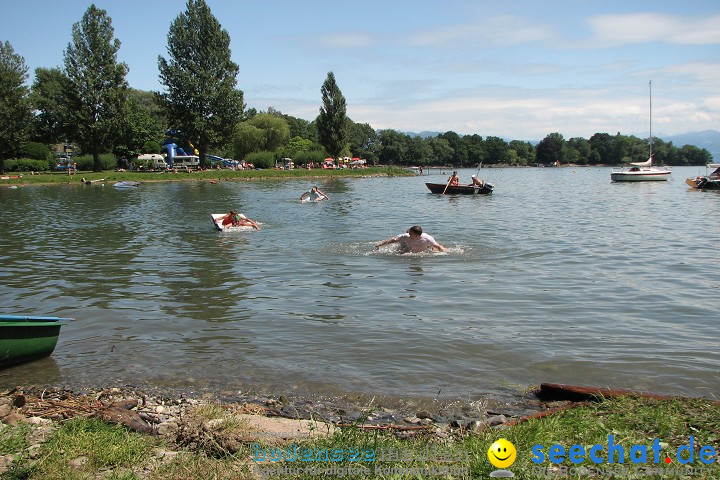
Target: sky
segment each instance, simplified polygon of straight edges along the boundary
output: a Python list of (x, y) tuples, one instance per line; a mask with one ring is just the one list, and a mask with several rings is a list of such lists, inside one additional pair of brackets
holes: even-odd
[[(357, 123), (367, 123), (376, 129), (393, 129), (405, 132), (448, 132), (537, 141), (556, 131), (566, 138), (589, 138), (595, 133), (647, 135), (650, 117), (649, 84), (652, 80), (652, 130), (657, 137), (720, 128), (720, 3), (716, 0), (602, 0), (491, 1), (481, 0), (368, 0), (348, 2), (309, 0), (205, 0), (216, 18), (230, 34), (232, 58), (240, 67), (236, 87), (243, 91), (246, 106), (262, 111), (270, 108), (311, 121), (320, 113), (322, 84), (331, 70), (347, 102), (347, 115)], [(144, 90), (163, 91), (158, 75), (158, 56), (168, 57), (166, 47), (170, 23), (187, 8), (184, 0), (97, 0), (94, 5), (107, 11), (121, 45), (117, 58), (129, 66), (127, 79), (131, 87)], [(73, 24), (80, 21), (91, 2), (76, 0), (0, 0), (0, 41), (9, 41), (16, 53), (24, 57), (32, 81), (35, 68), (62, 67)]]

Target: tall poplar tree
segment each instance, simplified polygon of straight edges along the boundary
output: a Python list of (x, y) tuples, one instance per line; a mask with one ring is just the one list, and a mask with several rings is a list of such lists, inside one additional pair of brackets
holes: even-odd
[(237, 124), (241, 118), (243, 107), (243, 93), (235, 88), (239, 67), (231, 60), (230, 37), (213, 15), (204, 0), (188, 0), (186, 11), (178, 16), (171, 24), (168, 36), (168, 60), (159, 55), (158, 62), (161, 84), (166, 87), (166, 92), (159, 95), (165, 109), (170, 127), (177, 130), (198, 149), (201, 165), (206, 165), (206, 155), (208, 149), (225, 143), (232, 135)]
[(117, 55), (121, 42), (115, 38), (111, 20), (106, 11), (91, 4), (80, 21), (72, 26), (72, 40), (64, 54), (65, 73), (69, 80), (67, 92), (68, 106), (68, 113), (72, 121), (75, 137), (84, 151), (93, 153), (94, 171), (101, 171), (99, 155), (110, 147), (115, 139), (128, 89), (128, 85), (125, 77), (128, 70), (126, 64), (117, 62)]
[(339, 88), (336, 82), (334, 74), (331, 70), (321, 88), (323, 106), (320, 109), (320, 113), (317, 119), (318, 140), (330, 156), (337, 160), (348, 142), (348, 136), (346, 122), (346, 101)]
[(11, 158), (17, 153), (26, 137), (28, 127), (31, 123), (31, 106), (28, 98), (29, 90), (25, 84), (28, 70), (23, 57), (15, 53), (10, 42), (0, 42), (0, 173), (4, 173), (4, 161), (6, 157)]

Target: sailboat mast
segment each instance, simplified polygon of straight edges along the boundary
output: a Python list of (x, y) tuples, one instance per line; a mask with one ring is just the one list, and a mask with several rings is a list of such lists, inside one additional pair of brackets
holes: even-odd
[(651, 85), (652, 83), (650, 79), (649, 84), (649, 97), (650, 119), (649, 123), (650, 143), (650, 155), (649, 157), (652, 165), (652, 148), (653, 144), (652, 129), (652, 90)]

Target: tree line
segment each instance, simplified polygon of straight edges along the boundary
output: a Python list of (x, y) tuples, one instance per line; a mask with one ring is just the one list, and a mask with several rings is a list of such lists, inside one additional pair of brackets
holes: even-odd
[[(172, 132), (199, 152), (201, 165), (208, 166), (207, 153), (250, 162), (260, 167), (271, 167), (278, 158), (288, 157), (301, 164), (316, 163), (325, 158), (360, 157), (372, 164), (411, 166), (448, 165), (473, 168), (479, 164), (517, 166), (543, 164), (615, 165), (632, 161), (645, 161), (648, 154), (648, 140), (619, 134), (596, 133), (589, 139), (576, 137), (565, 140), (560, 133), (551, 133), (536, 145), (518, 140), (507, 141), (495, 136), (463, 135), (450, 131), (425, 139), (393, 130), (375, 130), (368, 124), (355, 123), (346, 115), (346, 102), (333, 73), (329, 71), (320, 91), (322, 103), (317, 117), (311, 121), (285, 114), (271, 107), (266, 112), (247, 107), (237, 86), (238, 65), (231, 60), (230, 38), (203, 0), (187, 0), (186, 9), (173, 20), (167, 36), (167, 57), (158, 56), (158, 70), (163, 92), (150, 92), (130, 88), (126, 80), (129, 67), (116, 59), (122, 42), (115, 37), (111, 19), (105, 11), (91, 4), (80, 21), (73, 25), (71, 40), (63, 54), (63, 68), (36, 68), (33, 86), (27, 87), (28, 71), (23, 57), (15, 52), (9, 42), (0, 42), (0, 172), (4, 171), (6, 158), (33, 158), (52, 161), (49, 145), (74, 143), (83, 154), (91, 155), (93, 170), (102, 170), (101, 155), (110, 152), (116, 157), (132, 159), (143, 153), (158, 153), (168, 132)], [(655, 163), (674, 165), (702, 165), (712, 161), (709, 151), (688, 145), (679, 148), (655, 138), (653, 145)]]

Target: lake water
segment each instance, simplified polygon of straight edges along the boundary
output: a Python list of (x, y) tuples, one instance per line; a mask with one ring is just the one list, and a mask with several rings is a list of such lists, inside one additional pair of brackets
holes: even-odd
[[(520, 387), (543, 382), (575, 383), (700, 396), (720, 396), (720, 334), (718, 308), (720, 244), (720, 193), (689, 190), (683, 179), (704, 172), (704, 167), (675, 168), (668, 183), (613, 184), (608, 168), (482, 169), (481, 176), (497, 186), (492, 196), (431, 196), (423, 182), (445, 183), (446, 176), (316, 180), (332, 201), (300, 205), (298, 198), (314, 181), (302, 180), (168, 184), (144, 184), (137, 189), (120, 190), (107, 186), (28, 186), (0, 191), (0, 313), (72, 316), (51, 358), (0, 371), (0, 384), (132, 385), (179, 389), (278, 393), (369, 394), (410, 397), (501, 395)], [(375, 252), (372, 243), (400, 233), (416, 223), (451, 250), (449, 254), (396, 255), (389, 251)], [(215, 232), (209, 216), (234, 208), (261, 222), (260, 232)], [(462, 181), (476, 171), (460, 170)]]

